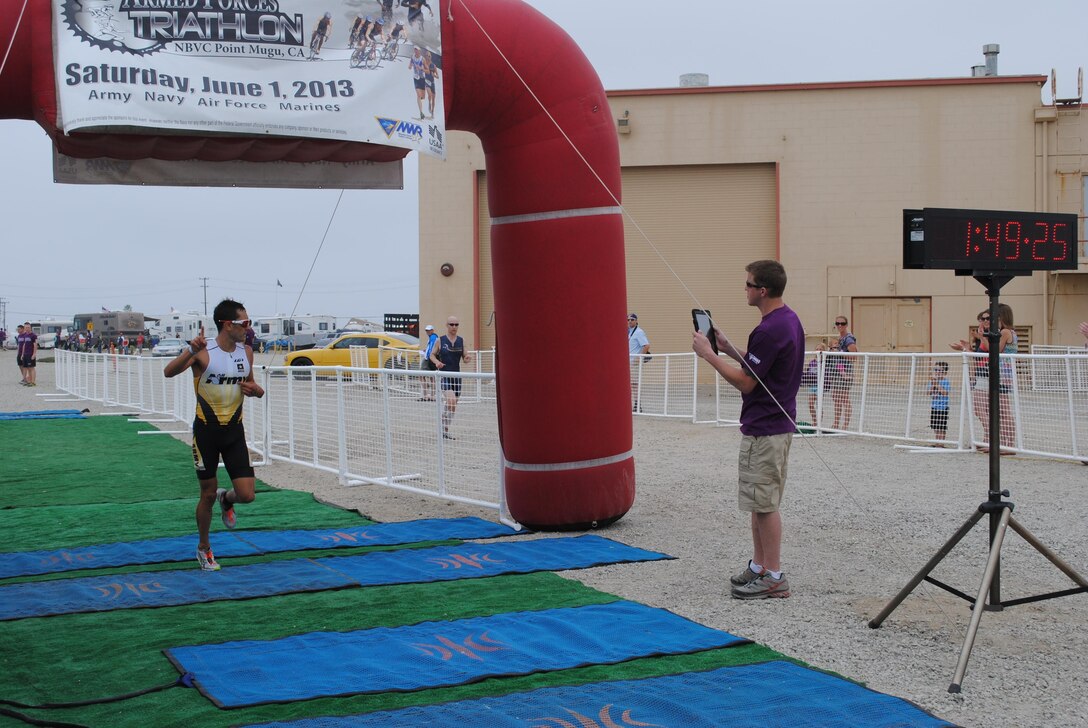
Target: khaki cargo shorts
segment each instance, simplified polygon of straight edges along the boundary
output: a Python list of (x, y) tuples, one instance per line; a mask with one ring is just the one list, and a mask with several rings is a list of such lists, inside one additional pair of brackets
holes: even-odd
[(792, 433), (765, 436), (742, 436), (739, 455), (739, 477), (738, 498), (739, 510), (747, 512), (765, 513), (777, 511), (783, 494), (787, 475), (789, 450), (792, 442)]

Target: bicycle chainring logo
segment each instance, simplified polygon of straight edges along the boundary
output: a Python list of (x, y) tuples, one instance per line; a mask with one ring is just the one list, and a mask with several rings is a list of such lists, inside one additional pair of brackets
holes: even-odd
[(139, 26), (123, 6), (132, 6), (130, 0), (64, 0), (63, 12), (65, 23), (71, 32), (94, 47), (135, 55), (149, 55), (165, 48), (166, 42), (139, 37), (136, 32)]
[(63, 18), (70, 32), (93, 47), (134, 55), (150, 55), (167, 48), (169, 44), (178, 41), (203, 41), (201, 48), (211, 53), (222, 50), (221, 45), (238, 42), (301, 46), (305, 35), (303, 15), (280, 13), (278, 0), (63, 0)]

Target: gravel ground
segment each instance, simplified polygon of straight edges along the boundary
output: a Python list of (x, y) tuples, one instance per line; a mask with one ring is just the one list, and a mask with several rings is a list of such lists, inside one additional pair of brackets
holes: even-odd
[[(789, 599), (742, 603), (729, 597), (727, 577), (743, 567), (751, 549), (747, 515), (736, 511), (735, 464), (739, 435), (735, 429), (639, 418), (635, 423), (638, 493), (634, 507), (622, 520), (598, 533), (632, 545), (665, 552), (679, 558), (671, 561), (602, 567), (563, 574), (597, 589), (670, 610), (704, 624), (747, 637), (816, 666), (856, 679), (879, 691), (905, 698), (949, 721), (964, 726), (1088, 726), (1088, 596), (1082, 594), (984, 613), (960, 694), (947, 693), (971, 617), (966, 601), (923, 583), (875, 631), (866, 625), (987, 498), (987, 457), (974, 453), (913, 453), (885, 441), (849, 437), (795, 438), (783, 507), (784, 533), (783, 562), (793, 593)], [(1085, 521), (1088, 468), (1073, 463), (1007, 456), (1001, 460), (1002, 487), (1010, 490), (1017, 520), (1080, 573), (1088, 574), (1088, 526)], [(258, 476), (272, 485), (313, 492), (324, 501), (356, 509), (380, 521), (471, 515), (494, 518), (494, 512), (375, 486), (340, 487), (334, 475), (279, 463), (258, 469)], [(1001, 583), (1004, 600), (1074, 587), (1073, 583), (1010, 529), (1002, 550)], [(13, 352), (2, 352), (0, 363), (11, 362), (0, 388), (0, 411), (89, 407), (94, 414), (111, 411), (93, 402), (52, 403), (52, 364), (41, 364), (37, 389), (19, 387)], [(978, 591), (988, 550), (984, 519), (934, 571), (934, 577), (972, 595)]]

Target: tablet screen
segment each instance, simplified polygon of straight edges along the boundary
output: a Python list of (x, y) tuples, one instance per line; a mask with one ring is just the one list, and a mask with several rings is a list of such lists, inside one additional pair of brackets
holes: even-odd
[(693, 322), (696, 329), (705, 335), (709, 340), (714, 353), (718, 353), (717, 342), (717, 338), (713, 331), (712, 319), (709, 310), (693, 309), (692, 312)]

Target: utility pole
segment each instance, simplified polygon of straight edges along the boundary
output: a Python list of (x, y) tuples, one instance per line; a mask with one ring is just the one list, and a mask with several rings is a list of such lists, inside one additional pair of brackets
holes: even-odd
[(203, 277), (199, 279), (203, 281), (203, 291), (204, 311), (204, 315), (207, 315), (207, 285), (208, 277)]
[(8, 300), (0, 297), (0, 328), (6, 331), (7, 329), (6, 317)]

